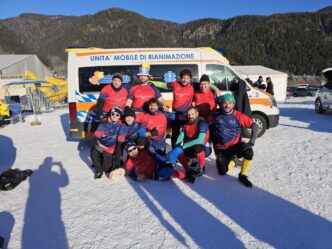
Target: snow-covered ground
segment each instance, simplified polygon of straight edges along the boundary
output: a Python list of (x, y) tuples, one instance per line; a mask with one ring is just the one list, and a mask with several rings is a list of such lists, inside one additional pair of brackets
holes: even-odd
[(33, 169), (34, 173), (30, 179), (13, 190), (0, 193), (0, 233), (9, 243), (8, 248), (50, 249), (81, 248), (218, 248), (332, 248), (332, 112), (321, 115), (314, 113), (313, 98), (292, 98), (279, 105), (281, 113), (279, 126), (267, 131), (265, 135), (256, 141), (254, 160), (249, 176), (254, 184), (252, 190), (240, 185), (237, 179), (238, 168), (233, 169), (228, 176), (218, 176), (213, 157), (207, 159), (207, 173), (193, 184), (176, 179), (166, 182), (147, 181), (138, 183), (128, 179), (112, 182), (105, 177), (99, 180), (93, 180), (93, 173), (90, 168), (89, 145), (85, 142), (68, 141), (68, 110), (58, 110), (51, 113), (42, 114), (42, 126), (32, 126), (27, 122), (8, 126), (0, 130), (0, 172), (10, 168)]

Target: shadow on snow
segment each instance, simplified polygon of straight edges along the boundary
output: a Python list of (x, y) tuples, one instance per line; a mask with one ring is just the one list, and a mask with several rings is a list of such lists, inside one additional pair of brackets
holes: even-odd
[[(0, 152), (0, 174), (5, 171), (11, 169), (16, 159), (16, 148), (13, 143), (12, 139), (6, 136), (2, 135), (0, 135), (0, 143), (1, 147)], [(0, 236), (2, 236), (4, 240), (4, 249), (7, 248), (10, 238), (13, 227), (15, 223), (15, 219), (11, 213), (7, 211), (3, 211), (1, 212), (0, 213)]]
[(0, 173), (1, 173), (9, 169), (13, 166), (16, 159), (16, 148), (13, 143), (12, 139), (6, 136), (2, 135), (0, 135), (0, 143), (1, 147), (0, 152)]
[(71, 142), (76, 142), (77, 144), (77, 150), (79, 153), (79, 155), (82, 160), (88, 167), (93, 173), (95, 171), (91, 168), (92, 162), (90, 156), (91, 140), (89, 139), (74, 139), (69, 137), (69, 128), (70, 130), (69, 123), (69, 115), (68, 113), (60, 115), (60, 118), (63, 130), (64, 133), (66, 137), (66, 141)]
[(35, 170), (33, 174), (29, 179), (30, 184), (29, 193), (26, 205), (23, 230), (22, 233), (22, 243), (21, 248), (26, 249), (40, 248), (57, 249), (59, 248), (64, 249), (68, 248), (68, 244), (64, 224), (61, 215), (61, 197), (60, 188), (67, 186), (69, 182), (67, 174), (61, 162), (55, 162), (51, 157), (47, 157), (37, 170)]
[(256, 187), (250, 189), (245, 187), (238, 183), (238, 179), (229, 175), (223, 176), (219, 176), (215, 171), (213, 176), (211, 171), (210, 178), (203, 177), (199, 180), (198, 184), (190, 185), (193, 190), (213, 204), (221, 211), (257, 239), (263, 241), (276, 248), (329, 248), (332, 243), (332, 223), (326, 219), (312, 213), (290, 202), (268, 192)]
[[(208, 177), (201, 177), (192, 185), (186, 185), (217, 208), (254, 237), (276, 248), (329, 248), (332, 243), (332, 223), (326, 219), (312, 213), (288, 201), (256, 187), (249, 189), (241, 185), (236, 178), (228, 175), (222, 177), (217, 174), (216, 170), (209, 168)], [(151, 211), (159, 220), (162, 225), (179, 241), (186, 246), (188, 245), (185, 239), (169, 221), (165, 219), (163, 214), (148, 196), (151, 195), (154, 200), (158, 202), (193, 240), (200, 248), (244, 248), (242, 242), (237, 239), (232, 231), (209, 213), (201, 206), (187, 196), (178, 188), (174, 182), (145, 182), (139, 183), (131, 181), (132, 186)]]
[(4, 211), (2, 212), (0, 212), (0, 236), (3, 237), (4, 241), (3, 249), (4, 249), (8, 248), (8, 244), (10, 239), (11, 233), (13, 229), (15, 222), (15, 220), (13, 216), (10, 212)]
[[(175, 221), (190, 237), (200, 248), (245, 248), (241, 241), (236, 238), (234, 233), (228, 227), (223, 224), (194, 201), (183, 193), (173, 181), (165, 182), (143, 182), (141, 183), (130, 181), (133, 188), (151, 211), (158, 219), (163, 226), (180, 242), (185, 246), (189, 248), (188, 243), (185, 238), (165, 217), (155, 204), (150, 200), (149, 195), (151, 195), (155, 201), (157, 201), (162, 208), (166, 210)], [(158, 183), (158, 187), (154, 185)]]

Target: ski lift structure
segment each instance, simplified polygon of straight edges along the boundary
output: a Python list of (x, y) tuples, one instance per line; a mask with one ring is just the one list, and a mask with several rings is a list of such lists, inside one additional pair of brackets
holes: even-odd
[(11, 88), (23, 88), (26, 90), (26, 94), (28, 101), (28, 107), (32, 110), (34, 119), (31, 121), (31, 125), (41, 125), (40, 119), (39, 121), (38, 118), (37, 113), (41, 108), (42, 102), (38, 93), (36, 90), (40, 87), (48, 87), (52, 86), (52, 84), (48, 82), (44, 81), (34, 80), (28, 80), (24, 81), (19, 81), (11, 82), (5, 85), (6, 89), (5, 95), (10, 96), (9, 91), (7, 91)]

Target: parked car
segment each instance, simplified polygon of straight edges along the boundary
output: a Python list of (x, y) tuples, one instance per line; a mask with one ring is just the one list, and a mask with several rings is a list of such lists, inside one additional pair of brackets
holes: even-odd
[(298, 84), (297, 87), (300, 88), (308, 88), (309, 86), (309, 84)]
[(327, 68), (322, 71), (327, 80), (327, 83), (326, 83), (322, 86), (320, 88), (317, 92), (315, 102), (315, 111), (318, 113), (323, 113), (328, 109), (332, 109), (332, 68)]
[(294, 97), (303, 96), (314, 96), (314, 94), (306, 88), (300, 87), (299, 87), (295, 89), (292, 94), (293, 94)]
[(315, 96), (318, 90), (318, 88), (316, 87), (308, 87), (307, 90), (311, 92), (312, 96)]
[(292, 96), (293, 94), (292, 89), (289, 87), (288, 86), (286, 93), (286, 98), (288, 98)]

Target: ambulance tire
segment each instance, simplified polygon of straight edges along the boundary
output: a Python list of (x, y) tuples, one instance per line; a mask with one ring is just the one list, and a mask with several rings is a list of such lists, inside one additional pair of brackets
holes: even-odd
[[(261, 137), (265, 132), (267, 128), (267, 122), (265, 118), (259, 114), (256, 114), (256, 113), (252, 115), (252, 119), (255, 121), (259, 128), (259, 132), (258, 137)], [(250, 128), (247, 128), (243, 129), (243, 136), (247, 138), (250, 138), (251, 134), (251, 130)]]

